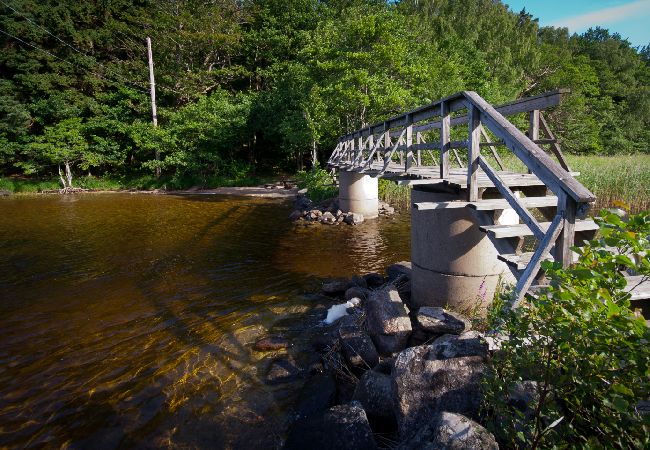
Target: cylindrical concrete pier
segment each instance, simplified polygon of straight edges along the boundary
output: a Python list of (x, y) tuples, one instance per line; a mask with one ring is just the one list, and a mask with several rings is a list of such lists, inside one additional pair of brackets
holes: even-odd
[[(512, 282), (514, 278), (506, 265), (497, 258), (497, 251), (487, 235), (479, 230), (479, 225), (473, 211), (463, 207), (420, 211), (413, 208), (411, 217), (412, 293), (412, 301), (419, 306), (448, 306), (459, 311), (483, 309), (490, 303), (500, 281)], [(426, 192), (413, 188), (411, 202), (445, 202), (464, 199), (459, 196), (446, 193)]]
[(378, 178), (374, 178), (368, 175), (352, 172), (341, 171), (339, 174), (339, 208), (343, 211), (363, 214), (364, 218), (376, 218), (378, 215)]

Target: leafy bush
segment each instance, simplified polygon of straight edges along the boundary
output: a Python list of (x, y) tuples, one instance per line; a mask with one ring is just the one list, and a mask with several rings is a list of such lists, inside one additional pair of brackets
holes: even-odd
[[(622, 270), (631, 270), (647, 278), (650, 274), (650, 214), (646, 212), (631, 216), (627, 222), (611, 212), (603, 211), (597, 220), (601, 228), (600, 237), (575, 250), (580, 256), (578, 264), (563, 270), (556, 262), (543, 265), (552, 284), (540, 292), (535, 299), (514, 310), (507, 307), (507, 299), (497, 299), (489, 315), (490, 326), (506, 336), (484, 382), (486, 414), (490, 417), (492, 430), (505, 446), (517, 448), (648, 448), (650, 444), (650, 420), (637, 412), (637, 402), (650, 398), (650, 332), (643, 318), (632, 311)], [(524, 413), (509, 403), (508, 397), (517, 384), (528, 379), (536, 382), (531, 409)]]
[(299, 188), (307, 188), (307, 194), (308, 198), (315, 202), (319, 202), (326, 199), (334, 197), (338, 195), (338, 188), (335, 186), (333, 177), (324, 169), (317, 164), (309, 171), (299, 171), (297, 174)]

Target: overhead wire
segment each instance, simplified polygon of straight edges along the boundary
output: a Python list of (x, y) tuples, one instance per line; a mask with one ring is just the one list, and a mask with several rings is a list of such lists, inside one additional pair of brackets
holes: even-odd
[[(77, 53), (91, 60), (91, 63), (99, 66), (108, 71), (109, 69), (98, 61), (93, 57), (75, 47), (51, 32), (46, 28), (37, 23), (15, 9), (4, 1), (0, 0), (0, 3), (32, 24), (71, 49)], [(36, 46), (30, 44), (4, 31), (3, 33), (17, 40), (38, 50), (45, 52), (51, 56), (75, 66), (76, 65), (49, 52)], [(148, 92), (150, 88), (139, 83), (119, 75), (113, 74), (114, 77), (120, 79), (122, 83), (130, 84), (136, 86)], [(158, 84), (157, 87), (177, 94), (181, 94), (179, 92), (171, 88)], [(115, 82), (103, 76), (93, 72), (91, 73), (105, 80)]]

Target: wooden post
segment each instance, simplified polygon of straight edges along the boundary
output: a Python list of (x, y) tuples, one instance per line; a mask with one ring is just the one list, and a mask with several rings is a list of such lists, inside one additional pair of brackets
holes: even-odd
[(450, 139), (450, 120), (451, 122), (449, 107), (448, 103), (443, 101), (441, 104), (441, 114), (440, 149), (440, 179), (449, 178), (449, 161)]
[(390, 130), (385, 121), (384, 124), (384, 149), (382, 161), (383, 161), (385, 166), (385, 161), (389, 151), (391, 145)]
[[(528, 136), (531, 140), (535, 141), (539, 140), (540, 110), (536, 109), (529, 112), (529, 123)], [(532, 169), (528, 168), (528, 173), (532, 173)]]
[[(153, 62), (152, 49), (151, 38), (147, 37), (148, 62), (150, 83), (150, 89), (151, 103), (153, 126), (157, 128), (157, 113), (155, 93), (155, 89), (154, 66)], [(155, 154), (155, 160), (160, 162), (160, 150), (156, 147)], [(156, 177), (160, 177), (161, 173), (161, 169), (158, 165), (155, 170)]]
[(469, 202), (478, 201), (478, 186), (477, 177), (479, 164), (480, 148), (480, 142), (481, 136), (480, 132), (481, 126), (480, 110), (472, 104), (468, 104), (469, 114), (469, 118), (468, 122), (469, 126), (468, 151), (467, 186), (467, 197)]
[(563, 222), (562, 230), (555, 244), (555, 261), (561, 262), (562, 267), (568, 267), (573, 263), (573, 259), (571, 247), (574, 246), (575, 235), (576, 201), (567, 194), (563, 193), (558, 196), (558, 214), (563, 213), (562, 223)]
[(406, 130), (406, 154), (405, 171), (408, 172), (412, 166), (413, 160), (413, 153), (412, 149), (413, 139), (413, 134), (412, 115), (407, 113), (406, 120), (407, 127)]

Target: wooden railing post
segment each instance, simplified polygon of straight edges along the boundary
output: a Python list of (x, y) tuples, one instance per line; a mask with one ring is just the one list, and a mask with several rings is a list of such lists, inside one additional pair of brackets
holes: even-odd
[(358, 148), (356, 154), (355, 152), (355, 157), (353, 161), (356, 161), (362, 157), (362, 155), (364, 147), (364, 143), (363, 136), (361, 132), (358, 133), (359, 136), (358, 139)]
[(577, 205), (575, 200), (565, 193), (561, 193), (558, 197), (558, 213), (563, 213), (563, 223), (562, 230), (556, 242), (554, 258), (556, 262), (561, 262), (562, 267), (568, 267), (573, 263), (573, 259), (571, 247), (574, 247), (575, 233), (575, 224)]
[(529, 116), (529, 123), (528, 136), (531, 140), (535, 141), (539, 139), (540, 112), (540, 110), (531, 110)]
[(449, 104), (444, 100), (441, 104), (441, 109), (440, 116), (441, 114), (440, 143), (440, 178), (444, 179), (449, 177), (449, 161), (450, 139), (450, 121), (451, 121), (449, 108)]
[(383, 135), (384, 143), (384, 149), (382, 161), (383, 161), (385, 165), (385, 160), (388, 154), (391, 144), (390, 133), (390, 129), (387, 123), (385, 121), (384, 123), (384, 137)]
[(406, 114), (406, 126), (407, 124), (406, 133), (406, 152), (405, 171), (408, 172), (412, 166), (413, 160), (413, 152), (412, 148), (413, 140), (413, 122), (411, 114)]
[(478, 201), (478, 186), (477, 177), (479, 165), (481, 130), (481, 114), (479, 109), (472, 104), (468, 104), (469, 114), (468, 162), (467, 175), (467, 197), (469, 202)]

